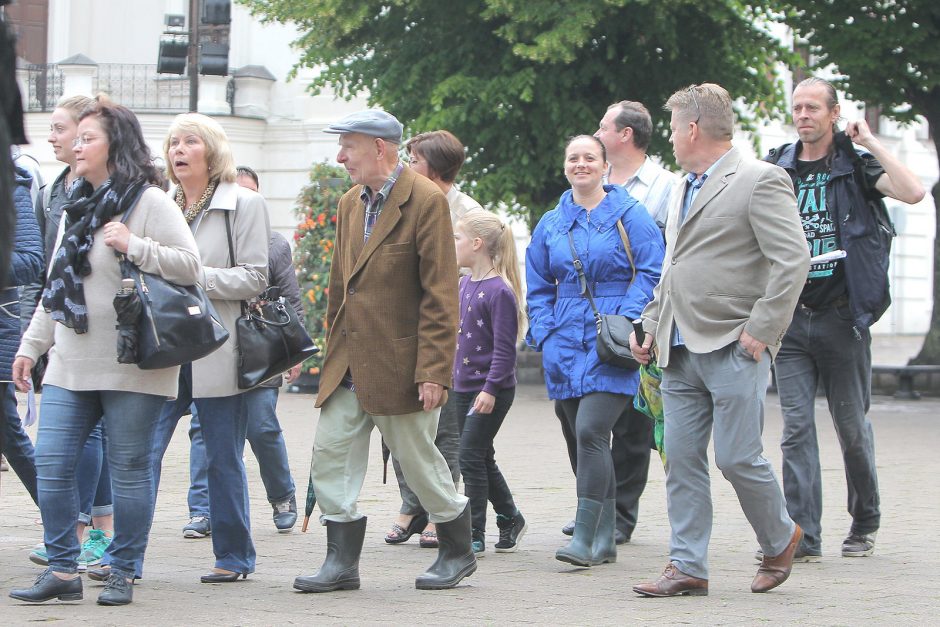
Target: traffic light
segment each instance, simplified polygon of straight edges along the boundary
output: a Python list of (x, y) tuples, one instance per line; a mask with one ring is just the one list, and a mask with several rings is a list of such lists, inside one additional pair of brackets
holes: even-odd
[(203, 0), (201, 21), (203, 24), (216, 25), (227, 25), (231, 23), (231, 0)]
[(187, 60), (188, 40), (184, 37), (179, 37), (175, 36), (160, 39), (157, 68), (157, 73), (166, 74), (184, 74)]
[(205, 75), (227, 76), (228, 72), (228, 61), (229, 45), (222, 43), (205, 42), (201, 44), (199, 58), (199, 73)]

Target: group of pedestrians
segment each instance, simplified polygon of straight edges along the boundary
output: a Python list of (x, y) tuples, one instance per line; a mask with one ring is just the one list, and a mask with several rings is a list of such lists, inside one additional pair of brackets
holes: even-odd
[[(594, 134), (570, 138), (559, 157), (570, 188), (537, 224), (526, 252), (524, 294), (511, 227), (454, 186), (465, 147), (447, 130), (417, 135), (404, 145), (410, 164), (401, 159), (402, 125), (392, 115), (374, 109), (353, 114), (324, 129), (339, 136), (338, 158), (355, 184), (339, 201), (326, 322), (327, 346), (316, 404), (320, 409), (310, 475), (327, 538), (325, 561), (315, 574), (296, 577), (293, 588), (307, 593), (357, 589), (367, 519), (358, 507), (372, 429), (378, 427), (395, 463), (403, 505), (384, 541), (397, 545), (420, 533), (421, 545), (437, 549), (437, 559), (415, 582), (417, 589), (450, 589), (475, 572), (486, 549), (487, 508), (492, 504), (499, 532), (496, 553), (516, 550), (528, 526), (495, 459), (495, 439), (514, 402), (516, 347), (521, 338), (542, 354), (546, 385), (560, 423), (575, 479), (578, 504), (555, 559), (584, 568), (612, 562), (634, 533), (650, 460), (653, 424), (633, 407), (640, 374), (598, 358), (596, 317), (615, 314), (642, 321), (645, 338), (630, 337), (634, 358), (661, 366), (668, 512), (670, 525), (669, 562), (659, 579), (632, 588), (650, 598), (707, 594), (712, 513), (707, 447), (713, 437), (717, 466), (732, 485), (760, 546), (752, 592), (767, 592), (787, 580), (794, 561), (818, 561), (821, 555), (821, 493), (813, 409), (817, 378), (823, 384), (845, 459), (852, 527), (841, 548), (845, 558), (871, 555), (880, 521), (872, 430), (868, 418), (871, 326), (888, 307), (887, 254), (893, 232), (881, 198), (919, 202), (924, 188), (859, 120), (838, 131), (839, 106), (831, 84), (813, 77), (793, 91), (793, 117), (800, 139), (756, 160), (733, 146), (733, 97), (719, 85), (704, 83), (676, 91), (667, 102), (674, 155), (685, 176), (668, 173), (647, 156), (653, 125), (648, 109), (634, 100), (613, 103)], [(194, 364), (146, 372), (116, 361), (113, 298), (122, 281), (116, 254), (177, 284), (202, 284), (229, 331), (244, 301), (277, 284), (302, 314), (286, 243), (271, 235), (255, 172), (236, 168), (224, 130), (206, 115), (182, 114), (172, 123), (163, 148), (171, 192), (149, 157), (137, 120), (128, 109), (101, 99), (59, 103), (50, 140), (67, 167), (47, 192), (43, 212), (58, 240), (46, 248), (48, 277), (12, 364), (12, 381), (26, 392), (34, 365), (48, 353), (35, 458), (36, 496), (43, 518), (47, 569), (31, 587), (9, 593), (25, 601), (81, 598), (82, 530), (113, 506), (113, 530), (100, 564), (88, 577), (106, 582), (99, 604), (129, 604), (142, 568), (164, 454), (181, 416), (191, 413), (190, 537), (210, 536), (216, 560), (202, 583), (233, 583), (256, 569), (243, 452), (247, 437), (262, 465), (262, 477), (278, 530), (289, 531), (296, 518), (296, 499), (276, 414), (277, 386), (238, 390), (234, 339)], [(763, 402), (773, 362), (784, 416), (783, 487), (762, 452)], [(17, 229), (17, 241), (35, 252), (15, 258), (13, 283), (29, 286), (42, 271), (42, 233)], [(7, 423), (16, 401), (6, 386)], [(813, 264), (809, 255), (845, 251)], [(35, 221), (26, 199), (23, 226)], [(83, 470), (97, 455), (97, 471)]]

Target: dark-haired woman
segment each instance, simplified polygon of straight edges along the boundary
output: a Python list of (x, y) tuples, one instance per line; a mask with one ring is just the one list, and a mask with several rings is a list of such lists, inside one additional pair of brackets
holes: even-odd
[[(156, 185), (163, 179), (153, 166), (136, 117), (127, 108), (100, 100), (81, 114), (75, 143), (76, 173), (84, 179), (78, 199), (68, 204), (56, 251), (41, 302), (20, 345), (12, 371), (19, 390), (28, 390), (30, 370), (38, 357), (51, 348), (41, 403), (42, 416), (36, 447), (39, 499), (49, 566), (30, 588), (10, 591), (10, 597), (28, 602), (82, 599), (82, 584), (77, 572), (80, 547), (74, 528), (80, 510), (75, 472), (85, 439), (100, 418), (109, 436), (108, 461), (111, 470), (115, 530), (110, 549), (112, 569), (97, 603), (104, 605), (130, 604), (135, 565), (143, 559), (153, 515), (151, 448), (158, 416), (167, 398), (176, 396), (179, 367), (142, 371), (135, 365), (117, 363), (114, 297), (123, 280), (116, 253), (122, 253), (142, 270), (182, 285), (195, 285), (202, 269), (195, 240), (176, 207)], [(125, 224), (119, 220), (133, 206)]]
[[(576, 435), (577, 451), (576, 479), (578, 502), (573, 540), (556, 552), (556, 559), (582, 567), (616, 561), (615, 528), (615, 480), (610, 448), (610, 433), (616, 420), (632, 401), (638, 385), (638, 372), (602, 363), (597, 356), (595, 318), (589, 301), (582, 294), (571, 248), (578, 254), (597, 309), (603, 314), (620, 314), (635, 320), (640, 315), (660, 277), (664, 248), (659, 230), (643, 206), (618, 185), (603, 185), (603, 176), (608, 167), (604, 145), (595, 137), (583, 135), (572, 138), (565, 149), (564, 172), (572, 188), (562, 195), (558, 205), (544, 215), (536, 227), (526, 254), (527, 301), (531, 326), (526, 341), (541, 351), (549, 397), (556, 402), (556, 412)], [(630, 248), (629, 256), (617, 223), (622, 223)]]

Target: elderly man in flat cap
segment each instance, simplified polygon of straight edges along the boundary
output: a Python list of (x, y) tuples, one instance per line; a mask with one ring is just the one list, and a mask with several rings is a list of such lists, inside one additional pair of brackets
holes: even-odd
[(356, 503), (367, 468), (370, 434), (376, 425), (395, 458), (400, 460), (404, 476), (437, 527), (439, 550), (436, 562), (415, 581), (417, 589), (448, 589), (477, 570), (471, 546), (470, 510), (465, 497), (457, 493), (451, 473), (434, 443), (440, 409), (451, 385), (458, 319), (457, 272), (452, 226), (446, 197), (434, 183), (405, 167), (397, 155), (403, 126), (391, 115), (374, 109), (352, 114), (324, 129), (340, 136), (337, 161), (344, 166), (356, 185), (340, 199), (337, 214), (337, 232), (331, 270), (327, 317), (328, 341), (316, 406), (321, 409), (313, 450), (311, 477), (328, 537), (326, 561), (315, 575), (296, 578), (294, 587), (307, 593), (360, 588), (358, 566), (367, 520)]

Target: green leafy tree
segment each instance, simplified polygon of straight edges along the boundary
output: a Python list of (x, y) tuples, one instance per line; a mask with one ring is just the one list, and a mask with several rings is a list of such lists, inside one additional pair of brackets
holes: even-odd
[[(850, 98), (882, 107), (882, 114), (906, 123), (921, 115), (927, 120), (937, 154), (940, 159), (940, 4), (935, 0), (868, 0), (860, 2), (834, 2), (830, 0), (799, 0), (785, 3), (788, 10), (787, 21), (797, 34), (808, 42), (817, 68), (834, 64), (845, 78), (837, 82)], [(930, 327), (921, 351), (911, 362), (918, 364), (940, 364), (940, 182), (931, 189), (937, 213), (937, 230), (934, 246), (933, 309)]]
[(562, 174), (562, 150), (567, 136), (594, 131), (608, 104), (624, 99), (640, 100), (651, 110), (658, 129), (650, 152), (672, 160), (668, 141), (668, 120), (660, 107), (673, 91), (695, 82), (718, 82), (747, 104), (739, 112), (747, 125), (759, 108), (762, 114), (782, 114), (783, 99), (774, 64), (789, 55), (760, 25), (769, 19), (765, 11), (736, 1), (658, 0), (464, 0), (457, 2), (423, 0), (239, 0), (263, 20), (295, 24), (301, 34), (294, 43), (301, 52), (300, 66), (321, 68), (313, 89), (329, 86), (342, 96), (363, 95), (398, 116), (412, 132), (443, 128), (453, 131), (470, 149), (463, 175), (474, 184), (471, 194), (485, 204), (505, 203), (513, 212), (527, 216), (533, 225), (568, 186)]
[(344, 169), (324, 162), (313, 166), (310, 173), (309, 182), (298, 195), (295, 214), (299, 220), (295, 231), (294, 264), (298, 272), (298, 280), (305, 309), (306, 328), (321, 351), (303, 363), (303, 372), (318, 376), (325, 356), (326, 322), (329, 276), (336, 231), (336, 212), (339, 199), (352, 186)]

